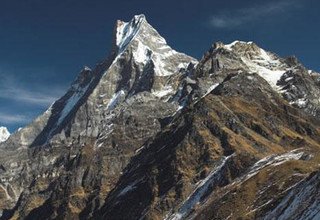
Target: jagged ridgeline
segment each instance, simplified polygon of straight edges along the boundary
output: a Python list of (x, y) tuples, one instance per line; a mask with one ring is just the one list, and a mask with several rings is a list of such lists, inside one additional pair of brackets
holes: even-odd
[(318, 73), (307, 69), (294, 57), (282, 58), (259, 47), (255, 43), (236, 41), (230, 44), (216, 43), (206, 52), (200, 61), (172, 49), (165, 40), (147, 21), (144, 15), (137, 15), (130, 22), (116, 21), (111, 55), (92, 69), (85, 67), (65, 94), (30, 124), (10, 136), (3, 127), (0, 148), (0, 219), (207, 219), (320, 219), (320, 175), (319, 171), (320, 153), (320, 77)]

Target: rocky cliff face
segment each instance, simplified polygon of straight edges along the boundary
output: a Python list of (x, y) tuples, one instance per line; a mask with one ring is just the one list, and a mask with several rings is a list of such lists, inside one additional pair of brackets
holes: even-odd
[(65, 95), (55, 102), (48, 110), (29, 125), (10, 136), (8, 140), (0, 144), (0, 208), (3, 219), (211, 219), (287, 219), (293, 218), (316, 219), (319, 208), (317, 204), (320, 139), (319, 119), (319, 74), (306, 69), (295, 57), (283, 58), (262, 49), (252, 42), (235, 42), (226, 46), (220, 42), (214, 44), (199, 62), (193, 58), (173, 50), (152, 26), (148, 23), (143, 15), (134, 17), (130, 22), (117, 21), (114, 31), (113, 49), (109, 57), (92, 69), (85, 67)]

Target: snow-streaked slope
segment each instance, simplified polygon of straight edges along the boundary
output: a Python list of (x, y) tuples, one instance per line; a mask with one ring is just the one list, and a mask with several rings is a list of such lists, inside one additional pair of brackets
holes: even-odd
[(290, 189), (289, 193), (283, 198), (279, 204), (264, 217), (265, 220), (274, 219), (282, 220), (291, 219), (297, 219), (316, 220), (320, 219), (320, 208), (319, 203), (320, 205), (319, 185), (320, 177), (319, 173), (315, 173), (310, 176), (299, 183)]
[[(177, 220), (186, 218), (189, 215), (196, 205), (205, 202), (205, 196), (208, 196), (210, 193), (210, 187), (212, 188), (213, 185), (218, 183), (222, 176), (223, 169), (225, 168), (227, 161), (235, 157), (235, 153), (231, 155), (223, 158), (219, 166), (212, 170), (208, 176), (203, 180), (200, 181), (196, 186), (194, 190), (191, 194), (183, 203), (179, 209), (176, 213), (169, 213), (165, 219), (172, 220)], [(240, 185), (244, 182), (248, 180), (257, 174), (263, 169), (270, 166), (275, 167), (280, 165), (286, 162), (294, 160), (299, 160), (304, 154), (301, 149), (297, 149), (283, 154), (277, 155), (273, 155), (263, 158), (255, 163), (249, 170), (248, 172), (233, 182), (232, 185)]]
[(290, 69), (289, 67), (280, 62), (279, 58), (273, 54), (262, 49), (257, 46), (252, 42), (235, 41), (230, 44), (224, 45), (227, 50), (234, 51), (241, 55), (241, 59), (251, 72), (256, 73), (266, 80), (275, 90), (279, 91), (281, 88), (277, 86), (277, 83), (280, 79), (283, 74)]
[(0, 143), (5, 141), (9, 138), (10, 134), (10, 133), (6, 127), (1, 126), (0, 129)]
[(81, 85), (75, 84), (72, 87), (74, 90), (75, 91), (71, 97), (66, 101), (65, 105), (60, 114), (57, 124), (58, 127), (63, 121), (70, 113), (75, 106), (83, 96), (87, 90), (90, 84), (90, 83), (83, 88), (79, 86)]
[(266, 167), (271, 166), (277, 166), (282, 164), (288, 161), (295, 160), (299, 160), (304, 154), (304, 152), (299, 151), (302, 149), (297, 149), (287, 153), (278, 155), (272, 155), (262, 159), (257, 162), (251, 167), (250, 171), (246, 174), (244, 178), (241, 179), (241, 181), (247, 180), (249, 179), (258, 173), (258, 172)]
[(223, 158), (221, 163), (214, 169), (213, 169), (205, 179), (200, 181), (197, 185), (195, 189), (192, 193), (183, 203), (178, 212), (171, 215), (166, 218), (168, 220), (177, 220), (182, 219), (190, 213), (195, 206), (196, 205), (204, 199), (205, 195), (208, 195), (210, 188), (219, 181), (222, 177), (221, 173), (227, 162), (234, 156), (236, 155), (233, 154), (231, 155)]

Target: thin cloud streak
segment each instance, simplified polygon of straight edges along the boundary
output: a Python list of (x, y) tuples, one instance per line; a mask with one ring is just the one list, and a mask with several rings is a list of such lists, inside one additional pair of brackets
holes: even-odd
[(1, 113), (0, 111), (0, 124), (17, 124), (26, 123), (30, 122), (30, 117), (29, 117), (25, 115), (17, 114), (13, 114)]
[(23, 102), (23, 103), (36, 105), (39, 106), (47, 106), (54, 102), (57, 98), (57, 96), (54, 96), (50, 94), (45, 94), (35, 91), (28, 91), (22, 88), (1, 88), (0, 91), (0, 98), (4, 98), (13, 101)]
[(38, 85), (37, 87), (30, 85), (28, 89), (20, 83), (18, 79), (16, 79), (11, 74), (10, 78), (8, 75), (0, 74), (2, 81), (0, 84), (0, 98), (9, 100), (10, 101), (19, 102), (36, 106), (46, 107), (53, 103), (60, 96), (63, 89), (57, 87), (53, 88), (48, 87), (44, 88), (44, 86), (39, 87)]
[(243, 8), (227, 11), (223, 11), (220, 13), (211, 17), (209, 22), (211, 27), (218, 28), (233, 28), (242, 26), (247, 24), (252, 23), (266, 19), (271, 19), (275, 16), (277, 16), (302, 7), (301, 2), (294, 0), (283, 0), (276, 2), (268, 2), (262, 5), (249, 7), (247, 8)]

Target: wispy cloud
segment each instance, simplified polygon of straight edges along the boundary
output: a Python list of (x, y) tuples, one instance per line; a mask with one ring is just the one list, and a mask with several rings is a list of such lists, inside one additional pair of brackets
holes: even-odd
[(30, 122), (30, 117), (29, 117), (25, 115), (18, 114), (14, 114), (2, 113), (0, 111), (0, 121), (2, 125), (5, 124), (21, 124)]
[(11, 101), (15, 101), (41, 106), (47, 106), (49, 105), (57, 99), (57, 97), (52, 94), (45, 94), (45, 92), (37, 91), (29, 91), (24, 88), (19, 88), (16, 87), (12, 88), (0, 88), (0, 98), (10, 99)]
[(0, 74), (1, 79), (0, 86), (0, 98), (7, 99), (9, 100), (26, 104), (30, 104), (34, 106), (39, 106), (44, 107), (48, 106), (58, 98), (62, 93), (63, 89), (46, 85), (36, 85), (38, 86), (31, 85), (27, 86), (20, 83), (18, 79), (11, 75)]
[(251, 24), (258, 21), (267, 20), (274, 18), (275, 16), (279, 16), (294, 10), (301, 8), (302, 4), (300, 3), (303, 1), (291, 0), (282, 0), (278, 1), (271, 1), (273, 2), (268, 1), (264, 4), (257, 5), (244, 8), (240, 8), (232, 10), (226, 10), (219, 13), (211, 17), (209, 21), (211, 27), (220, 28), (231, 28), (240, 27), (247, 24)]

